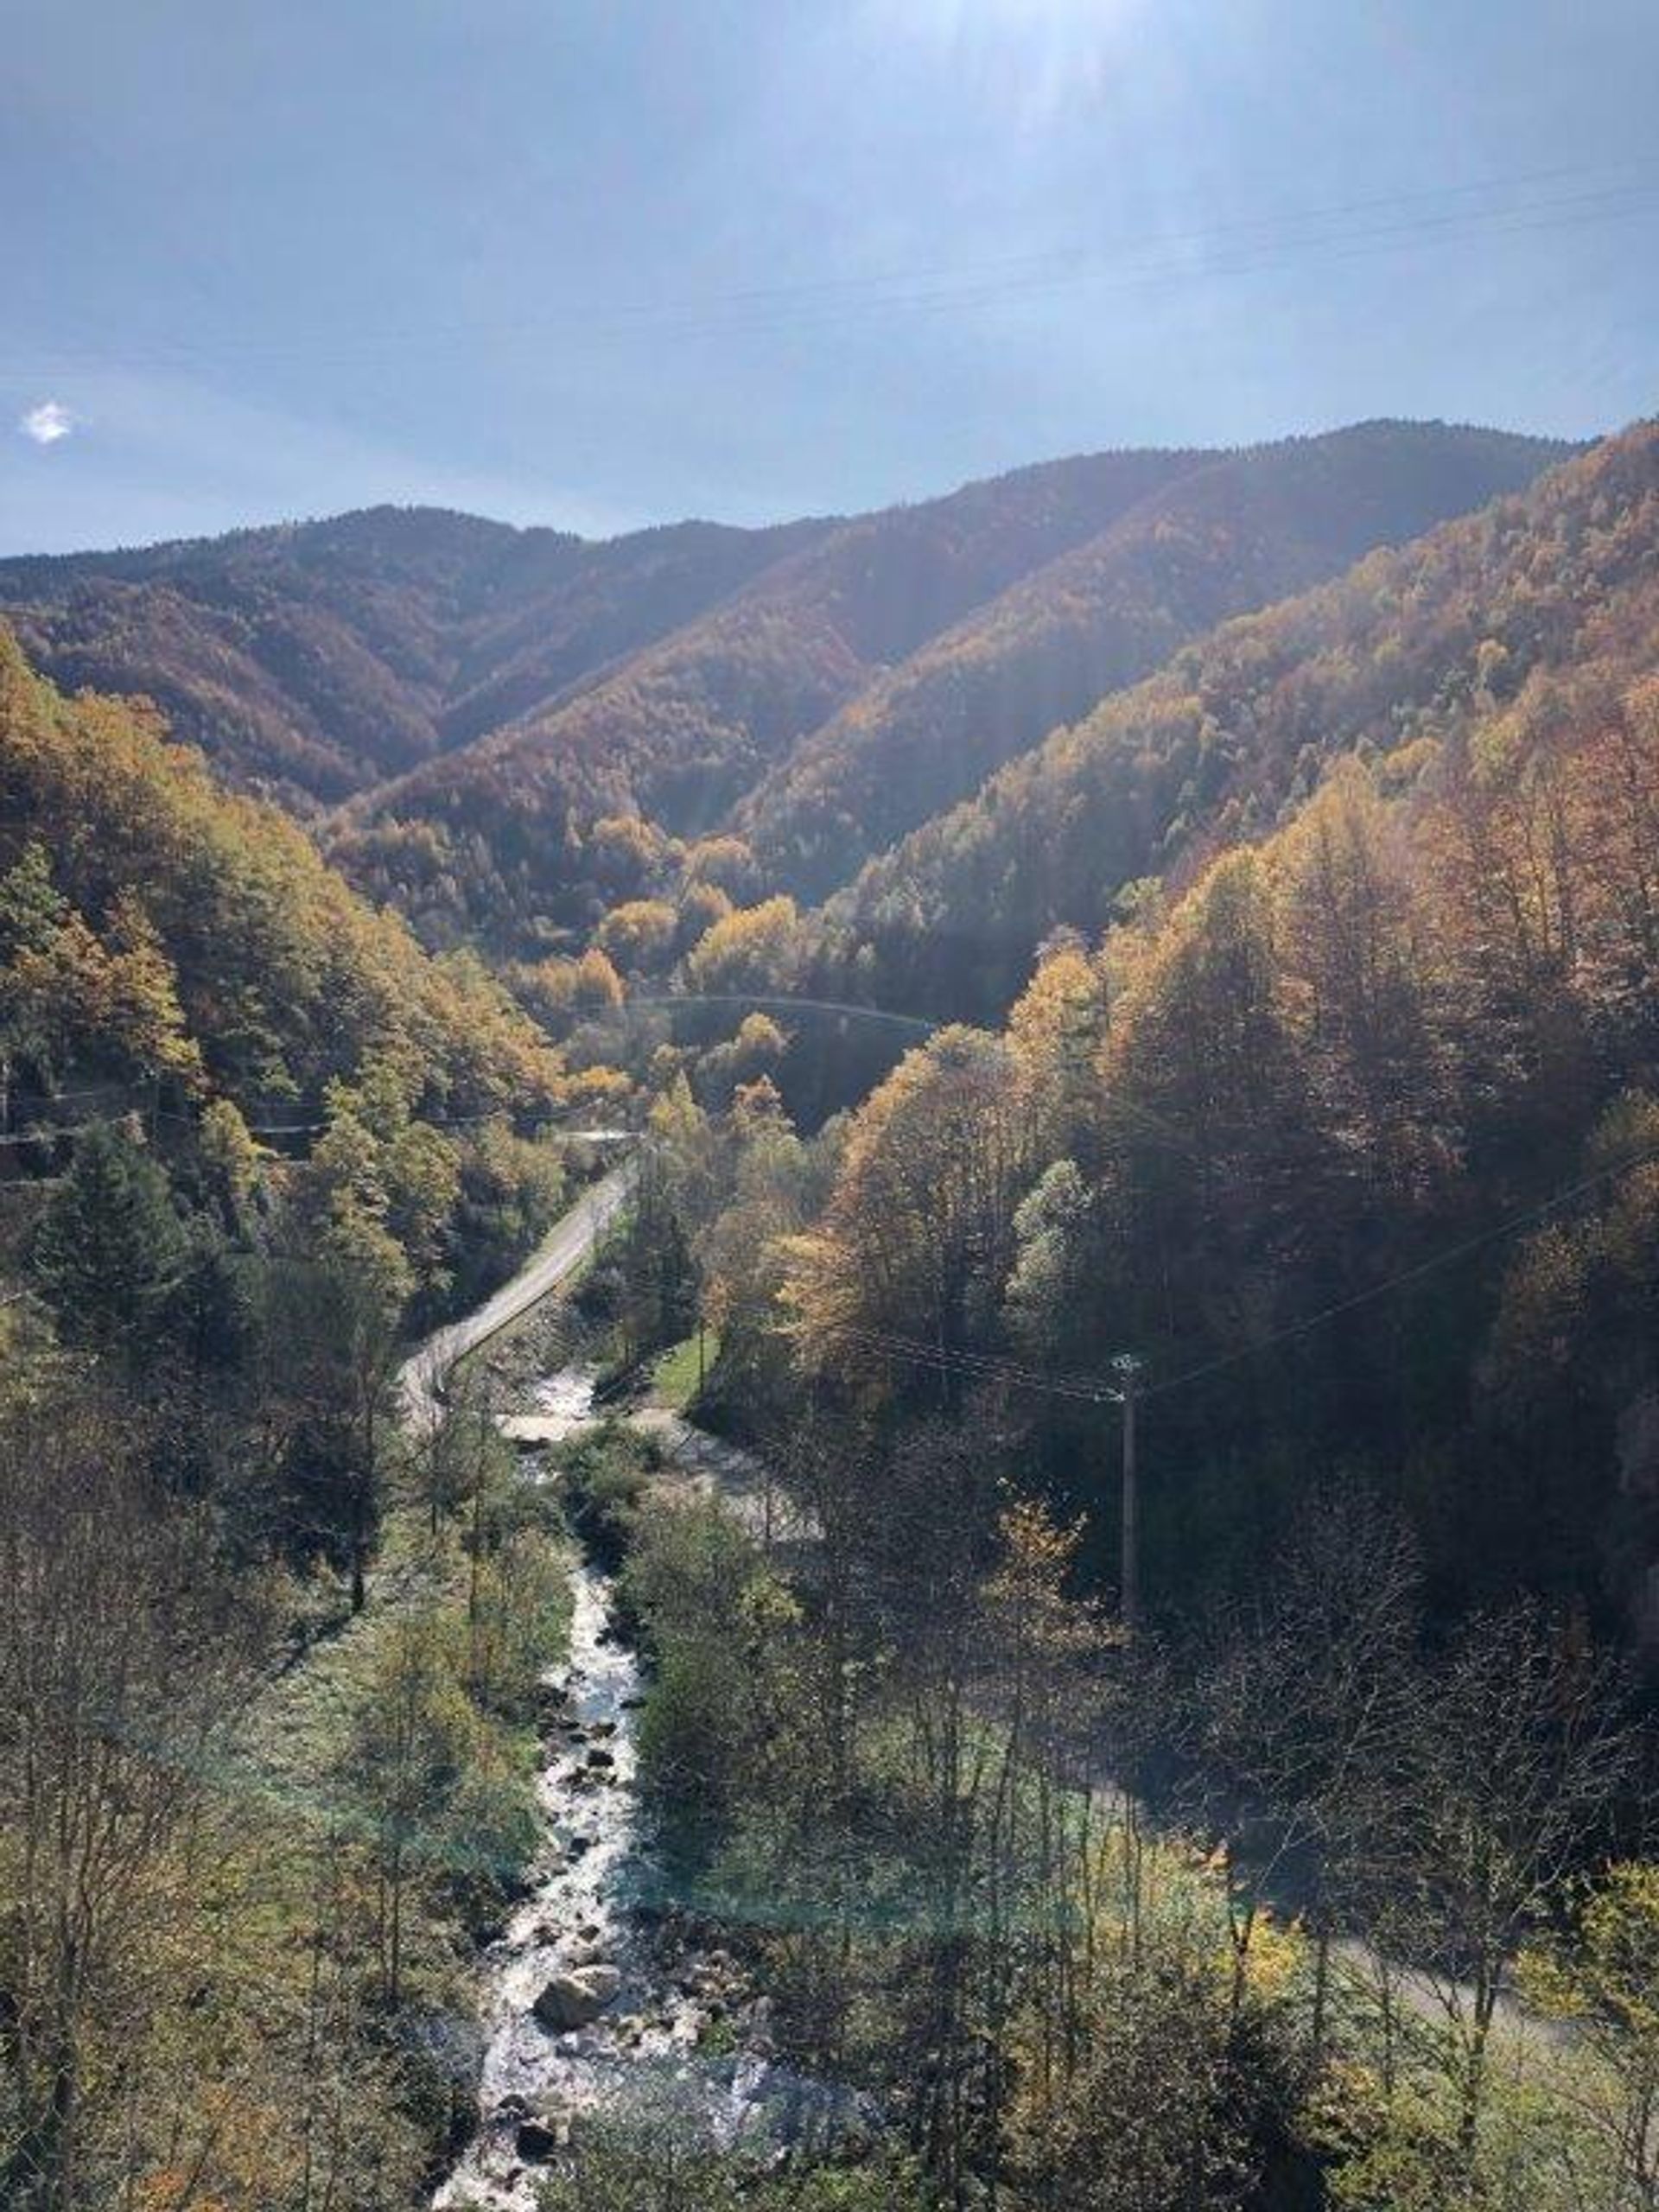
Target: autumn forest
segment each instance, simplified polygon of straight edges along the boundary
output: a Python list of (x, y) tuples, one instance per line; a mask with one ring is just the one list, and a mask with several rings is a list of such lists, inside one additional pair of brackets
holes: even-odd
[(1659, 2204), (1659, 439), (1645, 422), (1589, 445), (1389, 420), (1245, 448), (1110, 451), (1031, 467), (916, 504), (747, 529), (695, 521), (602, 539), (395, 507), (118, 552), (0, 561), (0, 2202), (50, 2212), (1629, 2212)]

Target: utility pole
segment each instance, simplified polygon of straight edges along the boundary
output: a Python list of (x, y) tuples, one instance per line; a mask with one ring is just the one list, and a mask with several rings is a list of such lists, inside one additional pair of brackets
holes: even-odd
[(1122, 1408), (1122, 1622), (1126, 1638), (1132, 1641), (1138, 1629), (1140, 1607), (1139, 1508), (1136, 1422), (1137, 1394), (1144, 1362), (1136, 1355), (1125, 1352), (1116, 1357), (1111, 1363), (1122, 1385), (1117, 1398)]

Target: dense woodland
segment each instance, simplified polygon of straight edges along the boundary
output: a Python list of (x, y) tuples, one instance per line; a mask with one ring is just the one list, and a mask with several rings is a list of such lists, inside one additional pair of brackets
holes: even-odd
[(826, 910), (829, 974), (867, 980), (871, 1002), (937, 1014), (984, 1015), (1006, 1010), (1046, 931), (1061, 923), (1096, 934), (1120, 916), (1124, 890), (1142, 878), (1179, 875), (1208, 851), (1267, 832), (1342, 753), (1376, 754), (1457, 734), (1516, 697), (1529, 679), (1555, 669), (1616, 685), (1648, 671), (1651, 641), (1656, 439), (1644, 429), (1548, 474), (1531, 493), (1444, 527), (1410, 548), (1376, 554), (1332, 585), (1224, 628), (1180, 652), (1147, 684), (1120, 693), (1005, 768), (962, 807), (943, 814), (875, 861)]
[[(341, 802), (327, 841), (361, 889), (398, 904), (432, 944), (475, 941), (518, 954), (581, 949), (620, 896), (675, 894), (689, 879), (683, 847), (735, 827), (758, 846), (765, 888), (820, 896), (898, 836), (971, 791), (981, 777), (1221, 618), (1338, 571), (1363, 552), (1525, 484), (1562, 451), (1547, 442), (1440, 426), (1382, 424), (1243, 454), (1116, 452), (1021, 470), (914, 507), (751, 533), (691, 524), (600, 544), (442, 514), (388, 511), (143, 552), (0, 563), (0, 601), (35, 663), (60, 683), (149, 694), (230, 778), (311, 812)], [(607, 826), (637, 823), (639, 850), (620, 855)]]
[(983, 774), (1221, 617), (1339, 569), (1378, 540), (1405, 537), (1530, 479), (1560, 448), (1485, 433), (1381, 426), (1236, 456), (1124, 454), (1030, 471), (840, 529), (550, 714), (535, 714), (371, 796), (337, 847), (341, 862), (371, 890), (397, 899), (429, 931), (461, 925), (529, 950), (550, 925), (583, 943), (618, 893), (606, 824), (636, 819), (644, 835), (632, 891), (674, 897), (688, 880), (683, 845), (733, 832), (757, 849), (759, 887), (798, 897), (843, 882), (866, 855), (971, 790)]
[[(533, 1832), (526, 1718), (566, 1605), (562, 1557), (529, 1503), (508, 1493), (498, 1446), (462, 1425), (413, 1458), (399, 1437), (392, 1385), (410, 1326), (488, 1291), (556, 1214), (568, 1181), (567, 1153), (536, 1137), (569, 1095), (557, 1055), (475, 960), (430, 961), (400, 922), (365, 907), (286, 817), (222, 791), (145, 708), (54, 690), (0, 640), (0, 1067), (4, 1077), (0, 1224), (10, 1293), (0, 1310), (0, 2195), (9, 2205), (408, 2204), (453, 2113), (452, 2070), (394, 2027), (419, 1992), (455, 1994), (467, 1935), (497, 1909)], [(454, 1850), (423, 1910), (405, 1910), (410, 1814), (454, 1825)], [(364, 1619), (371, 1565), (396, 1560), (406, 1600), (392, 1622)], [(447, 1529), (463, 1498), (470, 1503), (471, 1555)]]
[[(145, 703), (60, 691), (0, 640), (0, 2185), (30, 2212), (336, 2212), (420, 2202), (468, 2121), (467, 1961), (533, 1852), (536, 1681), (559, 1651), (571, 1546), (605, 1565), (650, 1672), (639, 1741), (668, 1921), (727, 1946), (779, 2063), (837, 2092), (776, 2165), (659, 2118), (582, 2126), (537, 2183), (545, 2209), (1033, 2212), (1636, 2212), (1659, 2201), (1659, 1885), (1652, 1829), (1659, 1545), (1659, 432), (1643, 425), (1575, 457), (1486, 434), (1372, 426), (1245, 455), (1119, 455), (1028, 472), (913, 511), (772, 534), (661, 531), (605, 550), (443, 518), (376, 517), (0, 579), (54, 669), (75, 633), (140, 689), (165, 622), (218, 640), (306, 597), (358, 642), (315, 649), (309, 707), (264, 690), (217, 742), (205, 660), (173, 670), (189, 747)], [(569, 1308), (620, 1402), (659, 1354), (698, 1351), (690, 1411), (767, 1471), (764, 1520), (675, 1490), (647, 1431), (620, 1420), (567, 1447), (556, 1485), (524, 1484), (470, 1384), (429, 1431), (398, 1421), (397, 1366), (421, 1325), (479, 1298), (551, 1222), (583, 1171), (565, 1133), (602, 1112), (637, 1128), (632, 1200)], [(1118, 1353), (1139, 1364), (1139, 1609), (1125, 1617)], [(367, 637), (419, 693), (419, 725), (378, 720), (359, 653)]]
[(0, 563), (0, 596), (35, 663), (61, 683), (147, 694), (166, 710), (178, 735), (202, 745), (229, 780), (275, 792), (305, 813), (496, 727), (699, 613), (823, 525), (753, 533), (696, 523), (595, 545), (554, 531), (524, 531), (443, 512), (379, 509), (334, 519), (110, 556)]
[(820, 898), (852, 879), (861, 862), (976, 790), (986, 776), (1230, 614), (1278, 600), (1349, 563), (1379, 543), (1411, 539), (1440, 517), (1474, 507), (1529, 477), (1561, 451), (1481, 434), (1401, 424), (1378, 424), (1213, 459), (1140, 500), (1103, 533), (1029, 575), (883, 676), (770, 774), (737, 811), (734, 825), (753, 842), (766, 880), (803, 898)]

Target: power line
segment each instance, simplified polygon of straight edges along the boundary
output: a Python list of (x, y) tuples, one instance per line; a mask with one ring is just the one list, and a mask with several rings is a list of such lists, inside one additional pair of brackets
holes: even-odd
[(444, 343), (474, 345), (482, 338), (556, 338), (565, 346), (613, 340), (811, 331), (859, 315), (945, 312), (1081, 284), (1131, 289), (1260, 272), (1309, 255), (1343, 259), (1472, 237), (1517, 235), (1626, 219), (1653, 207), (1659, 186), (1646, 162), (1622, 165), (1625, 181), (1526, 198), (1530, 188), (1609, 173), (1607, 165), (1569, 166), (1339, 203), (1184, 232), (1123, 233), (1116, 247), (1086, 245), (1002, 262), (835, 278), (711, 295), (702, 302), (646, 302), (574, 316), (428, 325), (422, 330), (367, 334), (356, 345), (328, 352), (315, 341), (276, 346), (254, 341), (59, 348), (5, 366), (14, 375), (69, 372), (118, 359), (126, 365), (179, 368), (211, 359), (298, 359), (317, 366), (353, 366)]
[[(798, 1012), (817, 1013), (836, 1018), (862, 1019), (909, 1031), (926, 1039), (951, 1023), (861, 1003), (823, 1000), (803, 995), (763, 995), (735, 994), (667, 994), (630, 997), (596, 1021), (623, 1019), (636, 1007), (666, 1012), (693, 1007), (740, 1007), (786, 1014)], [(1109, 1111), (1175, 1150), (1194, 1158), (1200, 1157), (1200, 1148), (1168, 1120), (1130, 1098), (1113, 1097), (1109, 1103)]]
[(1355, 1294), (1251, 1344), (1170, 1378), (1142, 1394), (1148, 1398), (1181, 1389), (1297, 1338), (1458, 1262), (1534, 1224), (1614, 1176), (1659, 1161), (1659, 1147), (1607, 1164), (1552, 1193), (1542, 1201), (1396, 1274), (1383, 1282)]
[(995, 1356), (979, 1354), (960, 1348), (941, 1346), (850, 1323), (832, 1323), (826, 1332), (861, 1343), (903, 1359), (972, 1379), (1006, 1382), (1014, 1387), (1092, 1403), (1120, 1402), (1123, 1394), (1120, 1384), (1089, 1376), (1069, 1376), (1028, 1367)]
[[(1181, 1389), (1306, 1334), (1332, 1320), (1389, 1295), (1535, 1223), (1612, 1177), (1659, 1162), (1659, 1147), (1608, 1162), (1484, 1231), (1451, 1245), (1384, 1280), (1255, 1340), (1137, 1392), (1141, 1402)], [(1098, 1404), (1123, 1402), (1122, 1384), (1105, 1376), (1089, 1374), (1058, 1375), (989, 1355), (932, 1344), (893, 1332), (836, 1322), (825, 1332), (865, 1344), (893, 1357), (972, 1379), (1004, 1382), (1014, 1387), (1057, 1397)]]
[(828, 1001), (805, 996), (765, 996), (745, 994), (668, 994), (648, 996), (629, 996), (608, 1015), (598, 1019), (620, 1018), (631, 1009), (672, 1010), (696, 1007), (745, 1007), (765, 1012), (814, 1012), (837, 1017), (866, 1019), (929, 1036), (946, 1024), (930, 1019), (853, 1002)]
[[(14, 1147), (49, 1142), (107, 1124), (111, 1119), (135, 1113), (149, 1114), (146, 1102), (130, 1098), (109, 1100), (111, 1113), (72, 1123), (40, 1120), (19, 1131), (0, 1136), (0, 1145)], [(467, 1116), (447, 1117), (414, 1116), (422, 1127), (441, 1130), (475, 1128), (508, 1118), (510, 1109), (503, 1107)], [(305, 1135), (322, 1133), (330, 1124), (325, 1120), (276, 1123), (252, 1122), (246, 1124), (249, 1135), (256, 1137)], [(561, 1137), (574, 1142), (605, 1143), (622, 1141), (631, 1132), (604, 1128), (563, 1129), (544, 1127), (537, 1133), (540, 1137)], [(199, 1117), (162, 1109), (153, 1118), (175, 1127), (195, 1128)], [(103, 1095), (96, 1090), (61, 1093), (48, 1103), (55, 1104), (68, 1097)]]
[[(1574, 163), (1360, 198), (1224, 223), (1154, 233), (1122, 230), (1110, 247), (1099, 240), (978, 263), (948, 263), (743, 287), (663, 303), (659, 299), (622, 303), (608, 309), (618, 323), (653, 327), (664, 320), (722, 308), (747, 308), (914, 291), (918, 287), (944, 283), (1016, 282), (1068, 273), (1116, 248), (1151, 244), (1163, 249), (1252, 238), (1259, 243), (1310, 225), (1504, 192), (1608, 173), (1608, 164)], [(457, 337), (521, 334), (549, 328), (546, 318), (517, 316), (495, 321), (475, 318), (425, 327)], [(380, 332), (378, 342), (405, 347), (423, 335), (420, 327), (406, 326)], [(315, 358), (308, 346), (297, 342), (289, 349), (257, 349)], [(1617, 164), (1616, 173), (1643, 175), (1649, 162)], [(588, 318), (584, 327), (607, 327)]]

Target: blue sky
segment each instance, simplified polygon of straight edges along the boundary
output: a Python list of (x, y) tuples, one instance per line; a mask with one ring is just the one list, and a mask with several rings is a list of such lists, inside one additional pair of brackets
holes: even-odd
[(0, 551), (131, 543), (395, 499), (602, 532), (694, 512), (741, 521), (883, 504), (1046, 455), (1120, 444), (1236, 442), (1382, 414), (1432, 416), (1583, 435), (1659, 410), (1659, 8), (1633, 0), (0, 0), (0, 203), (6, 209), (0, 340)]

